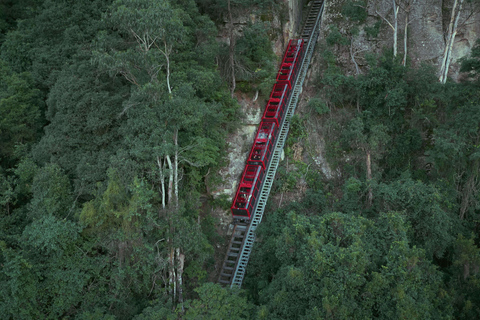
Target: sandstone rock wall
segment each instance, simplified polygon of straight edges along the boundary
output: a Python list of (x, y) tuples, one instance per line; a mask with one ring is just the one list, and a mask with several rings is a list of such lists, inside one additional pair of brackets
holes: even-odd
[[(330, 26), (336, 26), (342, 34), (348, 37), (354, 27), (359, 27), (360, 33), (353, 39), (353, 52), (359, 52), (356, 58), (360, 66), (365, 66), (363, 58), (366, 53), (379, 53), (385, 48), (393, 48), (393, 31), (384, 18), (393, 24), (393, 9), (391, 0), (367, 0), (366, 5), (368, 16), (366, 22), (362, 26), (350, 21), (342, 12), (342, 7), (348, 0), (326, 0), (323, 21), (323, 27), (321, 35), (323, 39), (328, 35)], [(412, 2), (409, 11), (407, 45), (409, 58), (414, 67), (424, 61), (438, 66), (441, 61), (445, 47), (446, 36), (453, 0), (416, 0)], [(461, 16), (452, 54), (452, 63), (450, 76), (457, 79), (459, 66), (455, 62), (460, 58), (468, 54), (471, 48), (480, 35), (480, 6), (475, 7), (465, 3)], [(347, 73), (354, 73), (354, 67), (348, 46), (336, 48), (336, 53), (340, 63)], [(406, 14), (403, 4), (398, 11), (398, 54), (403, 56), (404, 50), (405, 19)], [(378, 21), (382, 21), (378, 36), (374, 38), (368, 37), (364, 31), (364, 26), (371, 26)]]

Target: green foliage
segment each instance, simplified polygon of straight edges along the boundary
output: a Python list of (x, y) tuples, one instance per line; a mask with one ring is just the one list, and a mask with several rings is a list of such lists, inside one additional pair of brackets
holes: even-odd
[(442, 196), (438, 190), (433, 186), (409, 179), (405, 178), (396, 181), (390, 184), (380, 184), (376, 192), (379, 202), (379, 211), (393, 210), (398, 211), (404, 211), (407, 221), (412, 227), (408, 237), (414, 245), (420, 246), (425, 249), (428, 259), (433, 256), (442, 257), (448, 247), (452, 245), (454, 240), (452, 234), (458, 229), (458, 224), (452, 214), (444, 210), (442, 200)]
[(364, 23), (366, 20), (368, 12), (367, 13), (366, 7), (367, 3), (364, 1), (347, 1), (342, 7), (342, 14), (351, 20), (360, 23)]
[(344, 212), (353, 213), (358, 213), (362, 206), (361, 201), (361, 196), (365, 188), (364, 184), (359, 180), (351, 176), (345, 183), (343, 190), (343, 196), (340, 204)]
[(146, 308), (139, 314), (132, 319), (137, 320), (156, 320), (158, 319), (173, 320), (177, 319), (178, 314), (174, 311), (172, 309), (171, 303), (162, 301), (164, 299), (160, 299), (152, 302), (152, 306)]
[(273, 84), (275, 70), (274, 66), (275, 56), (273, 52), (271, 43), (268, 37), (266, 27), (264, 23), (258, 22), (248, 24), (243, 30), (243, 36), (236, 41), (235, 51), (238, 58), (237, 64), (241, 65), (236, 75), (240, 81), (248, 81), (261, 90), (263, 94), (268, 94)]
[(330, 110), (327, 105), (322, 99), (318, 98), (312, 98), (308, 103), (307, 107), (312, 109), (314, 111), (319, 115), (323, 115), (328, 113), (331, 111)]
[(272, 220), (259, 228), (259, 237), (266, 237), (258, 245), (251, 259), (251, 266), (245, 284), (252, 296), (257, 296), (263, 306), (260, 310), (268, 319), (304, 319), (336, 317), (341, 318), (449, 318), (453, 310), (443, 303), (448, 302), (448, 295), (443, 285), (440, 272), (424, 257), (424, 250), (410, 247), (407, 240), (405, 223), (398, 211), (381, 215), (378, 221), (337, 213), (309, 217), (291, 212), (286, 216), (282, 213), (276, 212)]
[(337, 26), (333, 25), (329, 25), (329, 32), (326, 38), (326, 41), (329, 46), (333, 46), (337, 44), (340, 45), (348, 45), (350, 42), (350, 40), (340, 33)]
[(183, 319), (212, 319), (249, 319), (254, 308), (252, 304), (247, 301), (246, 297), (242, 297), (241, 293), (221, 287), (219, 284), (207, 283), (194, 290), (199, 294), (199, 299), (191, 300), (186, 302), (186, 311)]
[(33, 150), (34, 157), (39, 163), (54, 162), (61, 166), (69, 176), (73, 178), (75, 193), (83, 195), (95, 193), (95, 184), (106, 179), (106, 173), (111, 157), (118, 148), (121, 137), (118, 131), (120, 121), (118, 117), (122, 110), (121, 105), (123, 98), (128, 95), (128, 87), (118, 79), (113, 81), (104, 76), (99, 75), (95, 69), (90, 63), (80, 61), (64, 69), (59, 75), (57, 81), (50, 91), (47, 102), (48, 106), (47, 117), (50, 123), (45, 128), (45, 134)]
[[(198, 212), (207, 173), (222, 166), (226, 134), (238, 124), (238, 109), (218, 71), (225, 48), (216, 40), (218, 29), (205, 13), (223, 24), (228, 2), (223, 0), (128, 0), (102, 1), (6, 0), (0, 4), (0, 238), (0, 319), (23, 319), (178, 319), (262, 318), (267, 319), (356, 318), (479, 319), (479, 253), (477, 237), (455, 236), (478, 231), (480, 164), (479, 158), (478, 42), (461, 67), (471, 81), (438, 86), (436, 76), (429, 68), (404, 66), (388, 52), (379, 57), (365, 55), (368, 65), (357, 77), (346, 76), (331, 50), (322, 51), (318, 98), (311, 99), (308, 107), (325, 121), (328, 159), (334, 159), (335, 178), (328, 182), (300, 157), (287, 169), (281, 166), (275, 188), (283, 192), (293, 191), (303, 179), (308, 187), (303, 198), (283, 205), (279, 212), (268, 214), (258, 230), (258, 238), (244, 285), (248, 295), (205, 282), (214, 263), (212, 245), (223, 241), (216, 232), (217, 220)], [(281, 10), (273, 0), (230, 0), (234, 17), (252, 13), (261, 18), (247, 25), (236, 39), (235, 55), (240, 88), (267, 93), (272, 87), (275, 57), (272, 53), (272, 11)], [(369, 38), (379, 37), (381, 19), (367, 27), (365, 1), (344, 1), (339, 8), (350, 23), (345, 30), (332, 25), (325, 42), (334, 49), (349, 45), (362, 26)], [(179, 154), (179, 207), (162, 209), (158, 161)], [(169, 297), (169, 258), (173, 247), (186, 256), (183, 277), (184, 310)], [(305, 141), (308, 133), (303, 118), (294, 116), (286, 151), (290, 156)], [(365, 180), (365, 155), (371, 154), (373, 180)], [(371, 205), (365, 198), (371, 187), (373, 198)], [(164, 170), (166, 184), (171, 167)]]
[(372, 26), (365, 26), (364, 29), (367, 35), (367, 37), (372, 38), (377, 38), (379, 34), (381, 25), (382, 25), (382, 21), (381, 20), (377, 20)]
[(465, 72), (469, 75), (467, 76), (473, 80), (476, 80), (477, 84), (478, 84), (479, 77), (478, 77), (480, 70), (480, 39), (478, 39), (475, 44), (472, 48), (469, 57), (465, 57), (461, 59), (461, 67), (460, 72)]
[(74, 59), (81, 59), (80, 52), (90, 50), (89, 46), (90, 42), (98, 31), (101, 24), (100, 18), (109, 1), (94, 0), (65, 1), (45, 0), (38, 7), (38, 13), (18, 23), (17, 29), (8, 33), (2, 47), (2, 56), (12, 68), (16, 72), (30, 71), (39, 87), (45, 90), (55, 83), (58, 73), (67, 61)]
[(319, 86), (322, 88), (326, 101), (338, 106), (344, 105), (353, 99), (356, 99), (358, 89), (353, 85), (351, 85), (351, 79), (343, 75), (341, 68), (336, 63), (336, 57), (332, 50), (327, 49), (321, 52), (322, 72), (318, 79)]
[(479, 303), (480, 283), (479, 279), (480, 275), (479, 269), (480, 265), (480, 249), (475, 243), (475, 236), (472, 234), (469, 239), (460, 234), (457, 238), (455, 244), (455, 250), (453, 264), (451, 267), (452, 277), (450, 281), (450, 285), (455, 295), (454, 306), (458, 319), (472, 319), (477, 318), (480, 314)]
[(37, 140), (42, 123), (41, 110), (42, 103), (41, 98), (40, 91), (33, 86), (33, 80), (30, 74), (26, 72), (19, 74), (12, 72), (10, 68), (6, 65), (4, 61), (0, 60), (0, 133), (2, 137), (0, 144), (0, 164), (7, 167), (12, 166), (14, 160), (18, 160), (15, 156), (15, 146), (19, 144), (24, 144), (29, 145)]
[(58, 165), (54, 164), (49, 164), (38, 170), (33, 180), (32, 189), (32, 195), (33, 197), (29, 209), (32, 217), (38, 218), (50, 215), (54, 215), (58, 218), (67, 218), (72, 212), (74, 203), (69, 180)]
[(305, 138), (307, 133), (305, 128), (304, 119), (297, 115), (293, 115), (290, 120), (290, 124), (289, 135), (287, 139), (287, 145), (291, 146), (292, 145), (297, 142)]
[[(11, 318), (27, 319), (36, 318), (58, 318), (67, 313), (72, 312), (72, 305), (79, 311), (92, 305), (105, 303), (97, 300), (95, 293), (91, 291), (92, 280), (100, 275), (104, 266), (103, 262), (94, 258), (88, 248), (82, 244), (80, 234), (81, 229), (76, 223), (59, 219), (51, 215), (39, 218), (26, 228), (21, 236), (21, 243), (14, 248), (2, 247), (1, 257), (3, 267), (0, 271), (0, 313), (1, 317), (6, 319)], [(100, 276), (96, 282), (96, 286), (104, 287)]]

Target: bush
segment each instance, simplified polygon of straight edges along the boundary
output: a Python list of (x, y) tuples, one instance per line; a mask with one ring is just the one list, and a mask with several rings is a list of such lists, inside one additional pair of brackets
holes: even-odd
[(330, 112), (330, 110), (324, 101), (318, 98), (311, 98), (309, 102), (307, 106), (307, 107), (311, 109), (320, 115), (322, 115)]

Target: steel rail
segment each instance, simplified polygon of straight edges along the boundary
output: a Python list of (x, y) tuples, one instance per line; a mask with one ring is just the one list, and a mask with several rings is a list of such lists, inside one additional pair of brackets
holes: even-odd
[[(252, 251), (255, 239), (255, 230), (261, 222), (266, 205), (280, 160), (281, 156), (287, 137), (289, 131), (291, 118), (294, 114), (303, 85), (313, 54), (320, 30), (320, 20), (324, 6), (324, 1), (314, 1), (311, 8), (306, 24), (302, 32), (302, 37), (307, 43), (299, 74), (296, 79), (294, 88), (291, 93), (286, 114), (284, 118), (270, 163), (266, 172), (264, 182), (260, 194), (259, 199), (245, 237), (240, 255), (237, 261), (234, 274), (231, 283), (231, 287), (241, 287), (246, 272), (246, 268)], [(315, 19), (315, 23), (310, 28), (307, 24), (310, 18), (310, 13), (319, 6), (320, 8)]]

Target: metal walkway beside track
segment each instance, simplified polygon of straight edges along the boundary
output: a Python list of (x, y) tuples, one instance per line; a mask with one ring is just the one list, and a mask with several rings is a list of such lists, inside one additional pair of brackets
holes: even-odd
[(246, 268), (252, 251), (255, 239), (255, 231), (262, 219), (264, 211), (276, 173), (287, 136), (289, 130), (291, 118), (294, 114), (307, 72), (314, 50), (320, 30), (320, 20), (324, 4), (324, 0), (315, 0), (312, 4), (303, 29), (301, 35), (307, 45), (298, 76), (291, 94), (286, 113), (284, 118), (270, 163), (265, 174), (265, 179), (260, 194), (257, 206), (255, 210), (249, 225), (243, 225), (239, 224), (235, 225), (232, 236), (222, 268), (218, 282), (222, 284), (241, 287), (246, 272)]

